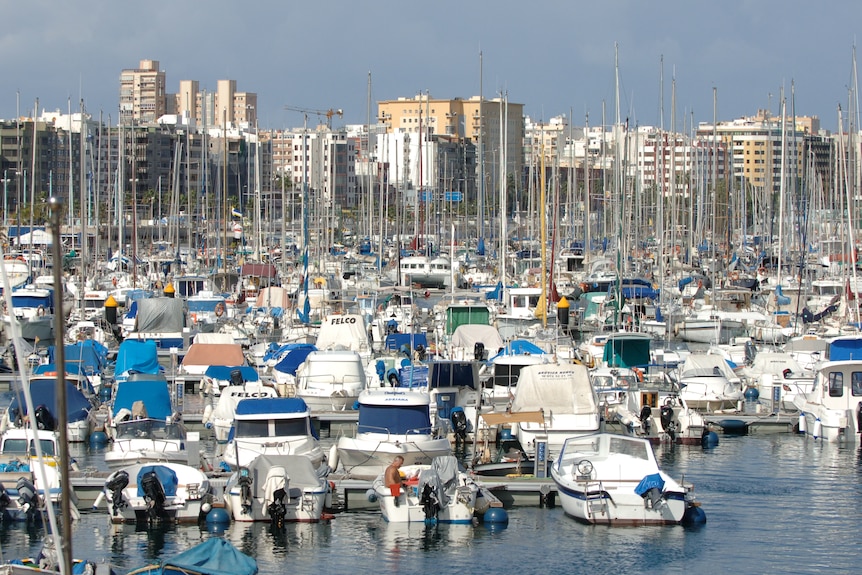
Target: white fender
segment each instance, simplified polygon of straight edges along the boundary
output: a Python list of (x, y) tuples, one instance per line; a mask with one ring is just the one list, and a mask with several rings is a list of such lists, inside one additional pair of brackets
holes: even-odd
[(328, 464), (330, 468), (333, 472), (338, 468), (339, 462), (339, 458), (336, 444), (333, 444), (330, 449), (328, 457)]
[(105, 492), (104, 491), (100, 491), (95, 500), (93, 504), (93, 509), (95, 510), (99, 508), (99, 507), (106, 498)]
[(211, 422), (213, 410), (212, 404), (208, 404), (204, 409), (202, 416), (202, 423), (205, 425)]
[(815, 420), (812, 432), (813, 437), (816, 439), (820, 437), (821, 431), (822, 426), (821, 421), (819, 418), (815, 419)]
[(806, 418), (804, 412), (799, 413), (798, 426), (798, 431), (801, 435), (802, 434), (806, 433), (806, 429), (807, 425), (806, 422)]

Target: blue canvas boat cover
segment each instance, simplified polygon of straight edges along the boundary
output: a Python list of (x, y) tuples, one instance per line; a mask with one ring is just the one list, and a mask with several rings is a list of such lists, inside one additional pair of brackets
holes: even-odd
[(645, 476), (635, 488), (635, 494), (642, 496), (650, 489), (654, 488), (663, 489), (665, 482), (659, 473), (656, 473)]
[(170, 559), (163, 561), (160, 571), (165, 575), (171, 574), (228, 575), (254, 575), (259, 572), (256, 560), (249, 556), (244, 554), (229, 542), (221, 538), (213, 537)]
[(141, 467), (137, 475), (137, 494), (140, 498), (145, 496), (142, 485), (142, 477), (147, 473), (154, 472), (162, 486), (166, 496), (176, 496), (178, 483), (178, 479), (174, 470), (165, 465), (147, 465)]
[(309, 410), (303, 398), (255, 398), (253, 399), (243, 399), (236, 405), (236, 416), (247, 415), (267, 414), (282, 413), (303, 413)]
[[(45, 405), (56, 419), (59, 413), (59, 407), (56, 380), (53, 375), (41, 378), (35, 377), (29, 382), (31, 396), (34, 398), (34, 406)], [(92, 406), (89, 401), (73, 382), (66, 380), (66, 398), (68, 422), (76, 422), (86, 420)], [(12, 420), (16, 419), (18, 415), (26, 415), (28, 412), (26, 403), (22, 401), (19, 402), (20, 394), (15, 394), (8, 409)]]
[[(72, 373), (78, 373), (92, 375), (101, 372), (107, 363), (107, 355), (108, 351), (107, 347), (100, 343), (93, 340), (87, 340), (64, 346), (65, 359), (67, 363), (66, 371)], [(55, 347), (51, 346), (48, 351), (50, 363), (54, 363), (55, 359)], [(82, 370), (69, 370), (69, 363), (79, 364)]]
[(235, 369), (240, 371), (244, 382), (255, 382), (260, 380), (259, 375), (253, 366), (224, 366), (214, 365), (208, 367), (205, 372), (205, 376), (219, 380), (230, 380), (231, 374)]
[(150, 375), (145, 378), (135, 377), (118, 384), (112, 408), (112, 415), (116, 416), (121, 409), (132, 410), (133, 404), (137, 401), (142, 401), (146, 409), (148, 418), (165, 420), (172, 415), (172, 404), (165, 376)]
[(502, 356), (519, 355), (523, 355), (527, 354), (532, 355), (541, 355), (546, 353), (546, 351), (534, 344), (526, 340), (512, 340), (488, 361), (492, 361), (497, 358)]
[(150, 374), (156, 374), (160, 372), (161, 368), (158, 362), (158, 352), (156, 342), (151, 340), (142, 341), (138, 340), (126, 339), (119, 346), (115, 367), (115, 374), (122, 375), (131, 372)]
[(306, 359), (311, 352), (316, 350), (316, 347), (312, 345), (307, 345), (307, 346), (295, 348), (287, 353), (282, 360), (277, 363), (274, 367), (275, 370), (284, 373), (295, 376), (298, 368)]

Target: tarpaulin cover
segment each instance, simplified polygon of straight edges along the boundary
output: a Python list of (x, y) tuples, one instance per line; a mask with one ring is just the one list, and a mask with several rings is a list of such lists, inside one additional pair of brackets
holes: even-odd
[(119, 346), (115, 367), (115, 375), (122, 375), (132, 371), (139, 373), (154, 374), (159, 373), (161, 368), (158, 362), (158, 351), (155, 341), (145, 341), (126, 339)]
[[(30, 391), (35, 406), (45, 405), (56, 420), (59, 414), (59, 409), (56, 378), (52, 377), (44, 377), (38, 378), (34, 377), (29, 383)], [(66, 394), (67, 416), (68, 422), (76, 422), (86, 420), (92, 406), (90, 402), (72, 381), (66, 381)], [(8, 409), (11, 417), (15, 419), (18, 414), (24, 415), (28, 413), (27, 406), (24, 402), (19, 403), (19, 394), (15, 394)]]
[(306, 359), (309, 354), (315, 350), (313, 346), (306, 348), (300, 348), (290, 351), (279, 363), (274, 366), (274, 369), (280, 372), (295, 376), (298, 368)]
[(141, 333), (179, 333), (185, 325), (184, 301), (180, 299), (161, 297), (163, 298), (142, 299), (137, 301), (138, 309), (136, 320), (136, 332)]
[(135, 401), (142, 401), (145, 407), (149, 418), (165, 420), (172, 415), (172, 405), (167, 383), (164, 376), (147, 374), (132, 377), (128, 380), (118, 384), (111, 412), (115, 416), (122, 408), (132, 411)]
[(166, 575), (171, 574), (228, 575), (254, 575), (259, 571), (256, 560), (240, 551), (228, 541), (217, 537), (212, 537), (190, 549), (164, 561), (161, 567), (161, 574)]
[(142, 486), (142, 477), (147, 473), (154, 472), (162, 486), (166, 496), (175, 496), (177, 492), (178, 480), (176, 473), (169, 467), (162, 465), (147, 465), (141, 467), (137, 475), (137, 494), (140, 498), (145, 496)]
[(598, 401), (586, 367), (582, 365), (564, 365), (542, 364), (526, 366), (521, 370), (514, 399), (511, 408), (511, 412), (542, 410), (560, 415), (565, 414), (580, 415), (594, 413), (598, 411)]
[(657, 473), (645, 476), (635, 488), (635, 494), (642, 496), (650, 489), (657, 488), (660, 490), (664, 488), (665, 482), (661, 475)]

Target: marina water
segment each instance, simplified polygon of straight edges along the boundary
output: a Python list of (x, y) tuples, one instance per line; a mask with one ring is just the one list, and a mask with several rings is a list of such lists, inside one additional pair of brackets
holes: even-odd
[[(859, 571), (858, 532), (862, 506), (862, 453), (857, 446), (828, 445), (788, 433), (744, 436), (721, 436), (718, 447), (706, 450), (691, 446), (658, 446), (656, 450), (661, 466), (675, 478), (693, 482), (708, 522), (698, 528), (670, 527), (615, 528), (581, 525), (565, 515), (560, 507), (521, 506), (509, 509), (509, 524), (505, 529), (456, 525), (397, 525), (384, 522), (375, 508), (339, 513), (330, 523), (289, 525), (283, 533), (273, 534), (267, 524), (233, 524), (214, 534), (204, 526), (178, 526), (159, 529), (132, 526), (111, 526), (104, 510), (85, 512), (74, 528), (74, 556), (113, 563), (121, 573), (174, 555), (209, 537), (224, 536), (258, 561), (261, 573), (407, 573), (418, 575), (437, 573), (641, 573), (847, 573)], [(4, 560), (39, 553), (43, 530), (5, 525), (0, 530), (0, 545)], [(86, 467), (101, 455), (82, 447), (74, 455)]]

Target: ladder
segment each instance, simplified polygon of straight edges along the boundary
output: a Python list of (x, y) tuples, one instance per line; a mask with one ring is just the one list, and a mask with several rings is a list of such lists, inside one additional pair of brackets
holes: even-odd
[(586, 509), (588, 519), (594, 519), (596, 515), (606, 517), (609, 521), (608, 508), (608, 497), (605, 492), (601, 481), (585, 482), (584, 489)]

